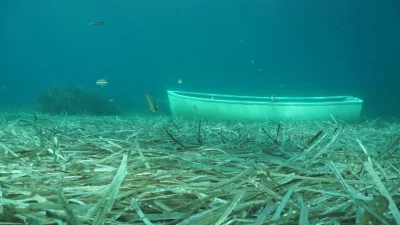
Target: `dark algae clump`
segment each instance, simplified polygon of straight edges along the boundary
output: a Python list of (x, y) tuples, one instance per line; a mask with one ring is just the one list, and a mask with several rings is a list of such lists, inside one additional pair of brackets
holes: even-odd
[(36, 104), (37, 108), (40, 112), (52, 114), (62, 114), (66, 113), (72, 115), (84, 114), (91, 115), (113, 115), (118, 114), (118, 110), (116, 106), (100, 93), (95, 91), (90, 90), (77, 85), (53, 85), (45, 90), (38, 96)]

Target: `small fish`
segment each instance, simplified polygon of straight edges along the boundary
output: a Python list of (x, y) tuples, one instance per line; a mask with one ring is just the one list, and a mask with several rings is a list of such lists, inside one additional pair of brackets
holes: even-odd
[(149, 106), (152, 112), (156, 112), (158, 108), (158, 107), (154, 101), (151, 96), (146, 93), (144, 93), (145, 96), (149, 104)]
[(94, 22), (89, 22), (88, 25), (91, 26), (96, 26), (97, 25), (98, 26), (105, 25), (105, 23), (100, 21), (92, 21)]
[(99, 79), (96, 81), (96, 85), (103, 87), (108, 86), (108, 81), (107, 80), (102, 78), (103, 79)]
[(269, 99), (271, 103), (276, 101), (274, 100), (276, 99), (275, 96), (270, 96)]
[(198, 112), (196, 105), (193, 105), (195, 111)]
[(178, 79), (177, 83), (180, 84), (184, 83), (183, 82), (183, 80), (182, 79)]

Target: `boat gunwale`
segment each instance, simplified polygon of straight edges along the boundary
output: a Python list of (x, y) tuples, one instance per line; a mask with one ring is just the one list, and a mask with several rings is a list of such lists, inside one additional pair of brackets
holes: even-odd
[[(198, 101), (203, 101), (211, 103), (227, 103), (232, 104), (255, 105), (274, 105), (297, 106), (303, 105), (312, 106), (316, 106), (339, 105), (359, 105), (363, 104), (363, 100), (359, 98), (351, 96), (335, 96), (313, 97), (266, 97), (250, 96), (230, 95), (192, 92), (178, 91), (167, 90), (168, 95), (176, 97), (180, 97), (183, 99), (188, 99)], [(322, 100), (326, 99), (327, 101), (310, 102), (302, 101), (278, 101), (281, 100), (292, 100), (290, 99), (297, 100), (305, 99), (308, 100)], [(265, 100), (267, 101), (251, 101), (231, 100), (225, 99), (227, 98), (246, 99)], [(200, 96), (211, 97), (219, 97), (226, 98), (222, 100), (220, 99), (203, 98)], [(333, 99), (343, 99), (343, 101), (328, 101)], [(191, 95), (197, 95), (201, 97), (189, 96)], [(188, 93), (190, 95), (184, 95)]]

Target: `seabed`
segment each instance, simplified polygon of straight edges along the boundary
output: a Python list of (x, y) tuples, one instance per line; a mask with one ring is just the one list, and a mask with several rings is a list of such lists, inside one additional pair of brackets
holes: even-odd
[(54, 116), (23, 112), (17, 113), (3, 113), (0, 118), (0, 224), (214, 224), (392, 224), (400, 223), (400, 214), (398, 208), (400, 204), (400, 121), (387, 121), (380, 119), (353, 124), (347, 124), (340, 121), (320, 122), (263, 123), (245, 122), (219, 122), (203, 120), (188, 121), (177, 118), (157, 116), (148, 117), (128, 116)]

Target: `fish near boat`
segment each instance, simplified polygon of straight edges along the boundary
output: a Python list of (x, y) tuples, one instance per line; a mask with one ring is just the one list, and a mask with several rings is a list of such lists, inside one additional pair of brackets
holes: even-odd
[(145, 97), (147, 100), (149, 104), (149, 106), (152, 112), (157, 112), (158, 107), (154, 101), (151, 96), (146, 93), (144, 93)]
[(206, 118), (212, 120), (220, 120), (239, 121), (243, 120), (260, 121), (274, 121), (278, 122), (283, 121), (328, 121), (334, 118), (351, 123), (355, 123), (359, 121), (363, 103), (362, 99), (350, 96), (335, 96), (313, 97), (268, 97), (229, 95), (176, 91), (168, 90), (169, 105), (173, 116), (187, 119)]
[(99, 79), (96, 81), (96, 85), (103, 87), (108, 86), (108, 81), (106, 79), (102, 78), (103, 79)]
[(91, 26), (100, 26), (105, 25), (105, 23), (101, 21), (92, 21), (94, 22), (89, 22), (88, 25)]

